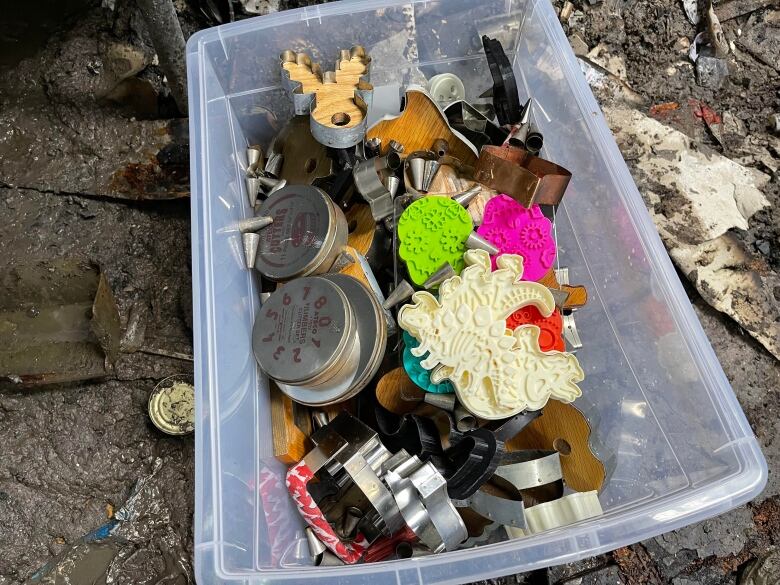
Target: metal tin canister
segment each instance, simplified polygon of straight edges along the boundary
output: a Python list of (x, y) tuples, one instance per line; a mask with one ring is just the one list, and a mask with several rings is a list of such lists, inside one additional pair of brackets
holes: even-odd
[(387, 339), (387, 327), (384, 313), (382, 308), (375, 296), (362, 282), (350, 276), (342, 274), (327, 274), (322, 277), (329, 280), (341, 288), (352, 304), (357, 318), (357, 328), (360, 341), (360, 353), (356, 376), (351, 387), (347, 398), (354, 396), (367, 385), (377, 372), (385, 354)]
[(297, 402), (314, 406), (324, 406), (346, 400), (359, 392), (375, 374), (382, 360), (386, 346), (386, 326), (381, 308), (371, 292), (359, 281), (347, 275), (330, 275), (299, 278), (287, 283), (269, 297), (260, 309), (253, 330), (253, 348), (256, 359), (261, 368), (276, 381), (280, 389)]
[(324, 273), (332, 266), (336, 258), (347, 242), (348, 228), (344, 214), (321, 189), (308, 185), (288, 185), (273, 194), (262, 203), (259, 214), (273, 217), (273, 223), (260, 232), (261, 238), (254, 267), (264, 276), (275, 281), (285, 281), (300, 277)]

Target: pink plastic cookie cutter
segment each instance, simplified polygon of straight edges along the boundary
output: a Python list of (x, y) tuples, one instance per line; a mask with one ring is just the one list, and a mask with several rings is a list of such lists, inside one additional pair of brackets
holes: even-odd
[(556, 246), (552, 234), (552, 224), (543, 214), (539, 206), (535, 204), (529, 208), (525, 208), (507, 195), (501, 194), (489, 200), (485, 207), (483, 221), (477, 232), (499, 248), (500, 254), (492, 258), (492, 266), (495, 271), (497, 257), (502, 254), (517, 254), (523, 257), (523, 273), (521, 279), (527, 281), (539, 281), (550, 269), (554, 263), (556, 255)]

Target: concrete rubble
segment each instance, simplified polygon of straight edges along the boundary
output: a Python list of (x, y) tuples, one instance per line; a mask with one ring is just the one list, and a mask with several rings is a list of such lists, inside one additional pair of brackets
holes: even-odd
[(754, 169), (746, 168), (719, 154), (697, 150), (689, 137), (635, 110), (604, 107), (605, 116), (624, 155), (634, 160), (634, 176), (673, 261), (695, 286), (704, 299), (717, 309), (729, 315), (780, 360), (780, 306), (774, 292), (780, 280), (765, 263), (751, 257), (739, 240), (727, 232), (734, 228), (746, 230), (750, 217), (770, 204), (760, 189), (769, 182), (769, 176)]

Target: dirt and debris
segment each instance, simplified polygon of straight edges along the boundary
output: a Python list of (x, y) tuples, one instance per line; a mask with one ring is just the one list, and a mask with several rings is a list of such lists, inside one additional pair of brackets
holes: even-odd
[(640, 543), (629, 547), (625, 547), (615, 550), (612, 554), (619, 568), (622, 581), (627, 585), (662, 585), (664, 582), (658, 569), (645, 548)]
[[(166, 532), (136, 532), (130, 539), (150, 537), (140, 552), (127, 559), (127, 582), (158, 581), (186, 583), (192, 580), (193, 439), (169, 437), (155, 429), (146, 416), (149, 392), (161, 378), (190, 369), (192, 316), (188, 201), (189, 188), (186, 120), (171, 118), (176, 111), (139, 15), (130, 0), (95, 2), (72, 0), (60, 3), (39, 26), (46, 34), (29, 34), (31, 17), (19, 9), (2, 37), (0, 95), (0, 240), (3, 244), (2, 270), (31, 259), (76, 256), (101, 264), (117, 299), (124, 335), (113, 381), (75, 383), (38, 390), (0, 390), (0, 585), (23, 582), (54, 557), (70, 551), (126, 502), (137, 479), (150, 477), (147, 492), (169, 518)], [(764, 0), (729, 0), (714, 6), (730, 51), (725, 58), (729, 74), (718, 89), (699, 86), (688, 52), (698, 32), (706, 29), (700, 4), (695, 25), (680, 1), (610, 2), (572, 2), (564, 27), (587, 73), (603, 106), (635, 109), (686, 135), (696, 153), (715, 153), (770, 178), (756, 187), (769, 205), (752, 214), (741, 214), (722, 236), (738, 240), (745, 264), (764, 277), (780, 271), (780, 143), (771, 122), (780, 110), (777, 35), (779, 10)], [(780, 540), (780, 441), (779, 362), (736, 322), (706, 304), (693, 285), (686, 285), (691, 301), (764, 450), (770, 470), (768, 487), (757, 501), (714, 519), (611, 553), (535, 573), (492, 580), (497, 584), (650, 582), (705, 585), (733, 583)], [(177, 2), (185, 37), (206, 23), (206, 2)], [(259, 0), (251, 8), (259, 13), (317, 3), (310, 0)], [(641, 159), (627, 146), (623, 152), (634, 175), (641, 176)], [(768, 288), (777, 303), (780, 288)]]
[(5, 383), (29, 386), (109, 377), (118, 356), (120, 331), (119, 315), (116, 303), (105, 276), (98, 266), (83, 261), (67, 259), (18, 264), (13, 266), (0, 277), (0, 387)]

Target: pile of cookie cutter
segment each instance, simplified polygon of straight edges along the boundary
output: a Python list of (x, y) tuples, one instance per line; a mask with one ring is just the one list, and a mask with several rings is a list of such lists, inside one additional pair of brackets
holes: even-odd
[(493, 83), (476, 101), (467, 101), (465, 84), (452, 73), (438, 73), (424, 86), (404, 87), (402, 111), (367, 126), (374, 93), (370, 81), (371, 57), (360, 45), (339, 51), (333, 71), (324, 71), (307, 53), (290, 48), (279, 57), (279, 72), (295, 115), (268, 145), (249, 145), (240, 164), (245, 175), (247, 200), (254, 213), (236, 226), (244, 247), (242, 262), (259, 276), (262, 304), (257, 311), (252, 337), (254, 359), (271, 381), (274, 454), (289, 466), (284, 485), (305, 526), (298, 531), (312, 565), (354, 564), (437, 554), (560, 528), (602, 514), (599, 495), (614, 466), (614, 457), (598, 438), (598, 410), (584, 393), (585, 369), (575, 354), (584, 345), (573, 316), (587, 304), (587, 288), (569, 282), (578, 270), (560, 265), (555, 218), (572, 174), (543, 156), (544, 140), (532, 97), (521, 100), (509, 60), (497, 39), (481, 38)]

